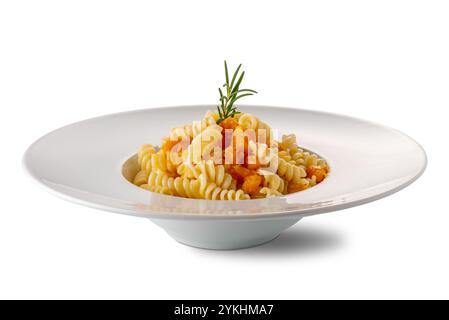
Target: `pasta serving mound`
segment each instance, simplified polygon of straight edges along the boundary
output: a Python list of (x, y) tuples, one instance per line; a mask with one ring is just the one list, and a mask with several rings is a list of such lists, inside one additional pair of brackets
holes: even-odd
[(220, 116), (218, 112), (208, 111), (201, 121), (171, 129), (167, 137), (164, 138), (159, 149), (149, 144), (142, 145), (138, 151), (137, 158), (139, 170), (134, 179), (134, 184), (150, 191), (169, 195), (189, 198), (213, 200), (244, 200), (280, 196), (308, 189), (322, 182), (329, 173), (329, 168), (325, 160), (299, 147), (294, 134), (284, 135), (279, 139), (275, 139), (275, 135), (269, 126), (258, 118), (248, 113), (237, 113), (219, 122)]
[(200, 121), (171, 129), (158, 149), (146, 143), (138, 151), (138, 163), (140, 171), (135, 175), (134, 184), (150, 191), (174, 196), (212, 200), (244, 200), (280, 196), (308, 189), (323, 181), (330, 171), (326, 161), (313, 154), (298, 147), (295, 134), (283, 135), (279, 140), (275, 133), (269, 126), (254, 115), (238, 112), (235, 103), (238, 99), (255, 94), (254, 90), (241, 88), (244, 72), (239, 73), (241, 65), (239, 65), (231, 78), (225, 60), (225, 84), (218, 89), (220, 96), (220, 103), (216, 111), (208, 111)]

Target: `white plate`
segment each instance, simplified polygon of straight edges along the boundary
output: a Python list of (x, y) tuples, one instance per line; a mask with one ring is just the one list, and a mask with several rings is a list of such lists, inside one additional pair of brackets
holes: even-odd
[(31, 177), (54, 194), (70, 201), (103, 210), (149, 218), (180, 242), (201, 248), (232, 249), (256, 245), (270, 240), (305, 216), (343, 209), (376, 200), (396, 192), (416, 180), (425, 170), (427, 160), (424, 150), (413, 140), (404, 134), (392, 129), (362, 120), (334, 114), (298, 109), (257, 106), (240, 106), (240, 110), (256, 115), (276, 129), (286, 133), (295, 133), (300, 146), (313, 151), (327, 160), (331, 169), (329, 176), (320, 184), (305, 191), (277, 198), (243, 201), (217, 201), (186, 199), (152, 193), (134, 186), (128, 181), (136, 171), (135, 152), (142, 143), (160, 144), (161, 138), (166, 135), (171, 127), (201, 119), (206, 110), (214, 109), (214, 105), (204, 106), (187, 106), (141, 110), (109, 115), (83, 121), (61, 128), (46, 135), (31, 145), (24, 155), (24, 167)]

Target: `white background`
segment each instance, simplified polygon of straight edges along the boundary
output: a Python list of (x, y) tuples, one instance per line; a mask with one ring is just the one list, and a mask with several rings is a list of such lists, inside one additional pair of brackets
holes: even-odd
[[(190, 1), (1, 1), (0, 6), (0, 74), (1, 138), (0, 281), (0, 298), (249, 298), (449, 298), (448, 126), (449, 94), (449, 3), (444, 1)], [(422, 178), (401, 192), (376, 202), (344, 211), (307, 218), (267, 245), (239, 251), (205, 251), (180, 245), (149, 221), (85, 208), (56, 198), (36, 186), (22, 171), (21, 158), (28, 145), (49, 131), (72, 122), (113, 112), (166, 105), (216, 103), (218, 86), (223, 82), (222, 62), (226, 58), (231, 65), (242, 62), (247, 73), (245, 84), (259, 91), (257, 96), (248, 98), (244, 103), (300, 107), (346, 114), (378, 122), (403, 131), (421, 143), (428, 153), (429, 165)]]

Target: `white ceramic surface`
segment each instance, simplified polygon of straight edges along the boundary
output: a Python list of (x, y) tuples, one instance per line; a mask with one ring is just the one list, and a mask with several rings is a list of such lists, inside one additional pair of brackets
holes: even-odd
[(131, 179), (136, 169), (135, 152), (143, 142), (158, 145), (171, 127), (201, 119), (206, 110), (214, 109), (214, 105), (204, 106), (188, 106), (140, 110), (104, 116), (79, 122), (51, 132), (32, 144), (24, 155), (24, 168), (37, 182), (56, 195), (74, 202), (99, 209), (151, 219), (179, 242), (197, 247), (216, 249), (236, 249), (260, 244), (270, 240), (305, 216), (339, 210), (376, 200), (400, 190), (414, 181), (424, 172), (427, 162), (425, 152), (414, 140), (395, 130), (366, 121), (334, 114), (298, 109), (257, 106), (239, 106), (242, 111), (254, 114), (282, 132), (296, 134), (300, 146), (317, 153), (328, 161), (332, 172), (322, 183), (305, 191), (277, 198), (243, 201), (215, 201), (186, 199), (152, 193), (132, 185), (127, 179)]

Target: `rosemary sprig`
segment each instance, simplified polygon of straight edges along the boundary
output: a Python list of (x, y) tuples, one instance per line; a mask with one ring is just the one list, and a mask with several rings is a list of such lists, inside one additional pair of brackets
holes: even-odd
[(255, 90), (249, 89), (240, 89), (241, 84), (245, 73), (244, 70), (239, 76), (239, 72), (242, 65), (240, 64), (235, 71), (232, 77), (231, 81), (229, 81), (229, 75), (228, 70), (227, 63), (228, 62), (224, 61), (225, 73), (225, 84), (223, 85), (225, 93), (224, 95), (222, 88), (218, 89), (220, 97), (220, 104), (217, 108), (219, 116), (219, 118), (216, 123), (219, 124), (224, 120), (228, 118), (232, 117), (236, 114), (240, 113), (237, 108), (234, 104), (237, 100), (250, 95), (257, 93)]

